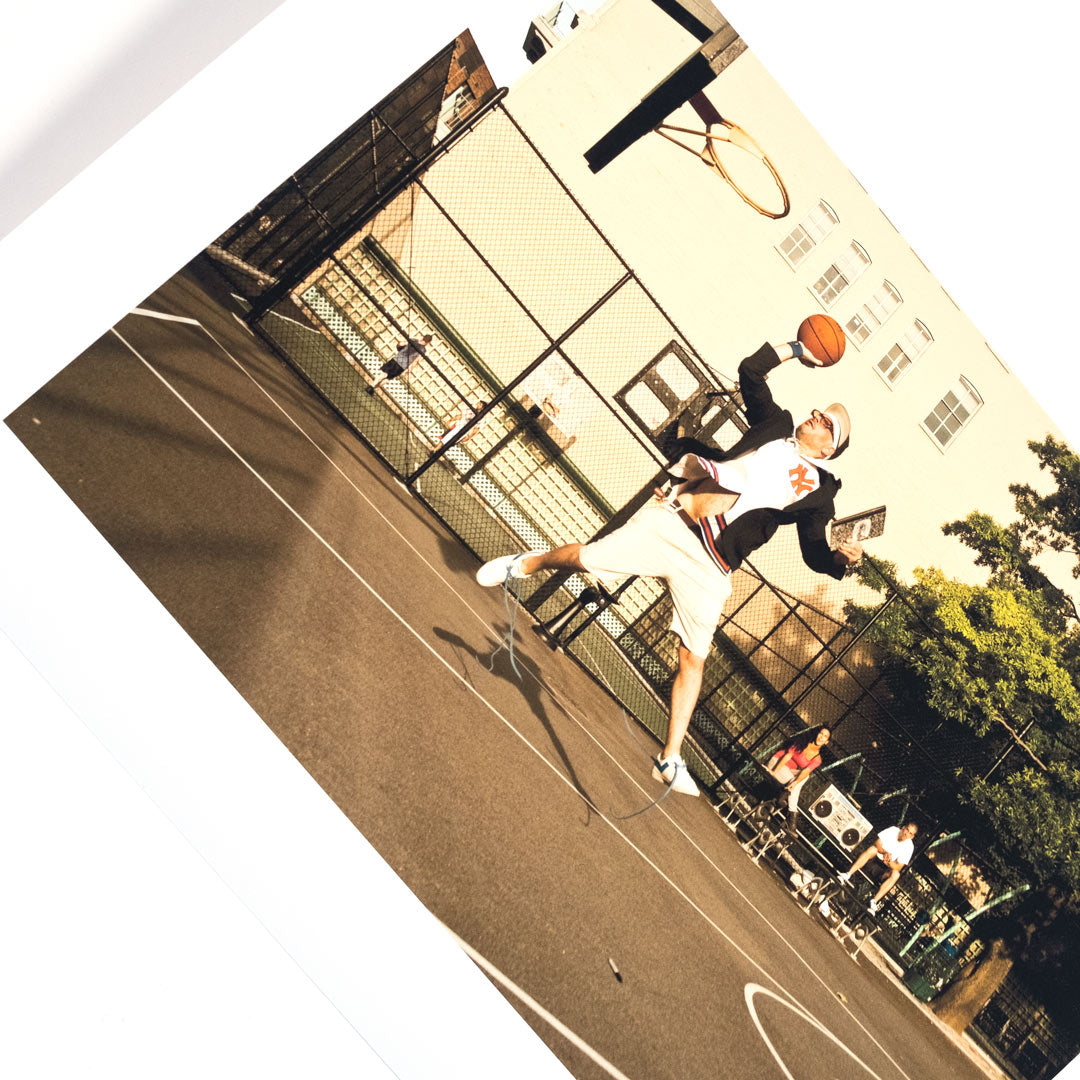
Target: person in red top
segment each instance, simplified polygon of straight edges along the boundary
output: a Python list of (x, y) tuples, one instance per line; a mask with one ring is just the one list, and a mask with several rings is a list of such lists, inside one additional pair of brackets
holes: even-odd
[(831, 737), (830, 729), (823, 725), (815, 734), (775, 753), (766, 768), (776, 781), (782, 785), (787, 797), (788, 821), (788, 832), (797, 833), (797, 819), (798, 801), (802, 786), (810, 773), (822, 763), (821, 751)]

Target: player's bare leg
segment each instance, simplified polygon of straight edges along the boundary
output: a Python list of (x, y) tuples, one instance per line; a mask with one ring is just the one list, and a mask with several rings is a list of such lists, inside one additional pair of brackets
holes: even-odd
[(678, 656), (678, 666), (671, 693), (668, 731), (662, 757), (680, 754), (682, 743), (685, 737), (693, 711), (699, 696), (703, 678), (704, 659), (693, 654), (680, 642)]
[(690, 719), (699, 696), (704, 665), (704, 658), (695, 656), (680, 642), (679, 651), (679, 662), (672, 688), (668, 730), (664, 749), (654, 762), (652, 774), (655, 779), (668, 785), (679, 793), (697, 796), (699, 791), (679, 752), (687, 731)]
[(580, 560), (580, 553), (583, 545), (579, 543), (572, 543), (544, 552), (535, 551), (499, 557), (484, 564), (477, 572), (477, 581), (484, 586), (501, 585), (508, 578), (524, 578), (542, 570), (582, 571), (584, 568)]
[(572, 543), (541, 553), (532, 553), (527, 555), (520, 561), (519, 566), (524, 575), (530, 575), (541, 570), (573, 570), (577, 571), (585, 570), (580, 560), (580, 552), (583, 545), (579, 543)]

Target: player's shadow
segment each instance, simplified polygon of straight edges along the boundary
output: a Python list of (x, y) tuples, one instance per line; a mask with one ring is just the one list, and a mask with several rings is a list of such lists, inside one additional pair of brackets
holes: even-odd
[(552, 747), (563, 765), (572, 785), (584, 801), (587, 809), (586, 826), (591, 816), (593, 800), (578, 777), (573, 764), (549, 716), (544, 699), (545, 695), (557, 703), (557, 698), (547, 685), (534, 662), (515, 649), (512, 662), (521, 671), (520, 678), (513, 668), (506, 640), (492, 641), (489, 637), (490, 649), (483, 653), (451, 631), (435, 626), (432, 630), (436, 636), (447, 643), (458, 652), (470, 657), (485, 668), (517, 688), (534, 715), (539, 719), (547, 734)]

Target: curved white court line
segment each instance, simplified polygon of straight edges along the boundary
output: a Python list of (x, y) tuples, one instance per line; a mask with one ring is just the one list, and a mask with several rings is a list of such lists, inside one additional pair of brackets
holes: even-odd
[(824, 1035), (843, 1051), (875, 1080), (883, 1079), (855, 1054), (848, 1046), (812, 1015), (803, 1008), (788, 1001), (766, 988), (754, 983), (748, 983), (744, 988), (744, 996), (748, 1010), (759, 1034), (788, 1080), (796, 1080), (770, 1039), (758, 1015), (755, 999), (759, 994), (766, 996), (793, 1012)]
[[(796, 998), (727, 934), (597, 807), (582, 795), (558, 768), (460, 674), (320, 535), (142, 355), (113, 328), (112, 332), (289, 511), (440, 663), (490, 710), (653, 869), (731, 946), (803, 1010)], [(493, 633), (497, 633), (486, 620), (422, 554), (280, 404), (204, 325), (193, 319), (136, 308), (134, 313), (192, 324), (200, 328), (234, 364), (404, 542), (475, 618)], [(786, 937), (668, 813), (662, 806), (657, 808), (727, 885), (762, 921), (834, 1000), (831, 988), (806, 959), (787, 941)], [(539, 686), (644, 795), (644, 789), (589, 729), (553, 691), (529, 672)], [(875, 1036), (847, 1005), (837, 1001), (838, 1005), (906, 1080), (913, 1080)]]

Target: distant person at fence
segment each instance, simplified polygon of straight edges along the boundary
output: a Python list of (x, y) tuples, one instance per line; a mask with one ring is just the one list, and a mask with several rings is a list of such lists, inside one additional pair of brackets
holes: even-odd
[(420, 358), (426, 358), (425, 347), (433, 341), (433, 335), (428, 333), (421, 338), (419, 343), (412, 339), (402, 340), (397, 343), (397, 351), (393, 357), (381, 366), (380, 373), (366, 392), (373, 395), (375, 391), (385, 380), (396, 378), (403, 374)]
[(847, 411), (839, 402), (812, 412), (797, 422), (774, 402), (766, 380), (767, 372), (796, 357), (808, 367), (822, 366), (799, 342), (774, 347), (767, 343), (739, 366), (740, 387), (750, 428), (728, 452), (689, 438), (674, 441), (668, 472), (673, 482), (668, 491), (660, 491), (622, 527), (593, 542), (500, 557), (482, 566), (476, 575), (479, 584), (493, 586), (543, 570), (588, 571), (611, 587), (628, 576), (654, 577), (666, 582), (673, 605), (672, 629), (680, 639), (665, 745), (653, 764), (653, 777), (685, 795), (699, 794), (680, 752), (700, 690), (705, 660), (731, 588), (730, 574), (782, 525), (796, 524), (803, 559), (813, 570), (839, 579), (862, 556), (862, 545), (845, 541), (832, 549), (826, 537), (840, 483), (833, 472), (833, 461), (848, 447), (851, 424)]
[(877, 914), (880, 901), (896, 884), (905, 866), (909, 865), (914, 853), (914, 838), (918, 827), (913, 821), (901, 826), (888, 827), (879, 832), (874, 844), (866, 848), (854, 861), (848, 871), (837, 875), (840, 881), (846, 883), (857, 872), (873, 859), (878, 858), (887, 870), (887, 874), (869, 904), (870, 914)]
[(450, 426), (439, 440), (439, 446), (446, 446), (455, 441), (459, 444), (467, 442), (476, 435), (479, 428), (475, 427), (465, 435), (457, 440), (457, 435), (470, 423), (485, 406), (488, 402), (478, 402), (474, 408), (464, 404), (462, 410), (449, 419)]
[(823, 726), (816, 731), (797, 740), (785, 750), (778, 750), (772, 757), (766, 767), (767, 772), (783, 787), (782, 800), (786, 794), (787, 816), (788, 833), (797, 834), (799, 796), (803, 785), (811, 772), (822, 764), (821, 751), (831, 737), (830, 729)]

